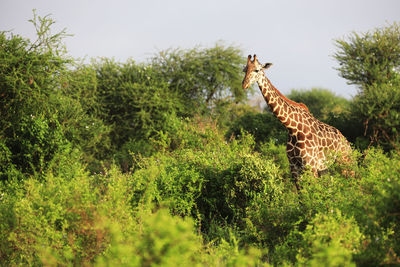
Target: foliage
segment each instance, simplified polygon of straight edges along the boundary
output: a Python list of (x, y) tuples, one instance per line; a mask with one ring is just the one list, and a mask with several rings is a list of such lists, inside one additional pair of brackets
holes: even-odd
[[(52, 20), (35, 16), (33, 22), (38, 30), (38, 41), (32, 42), (8, 33), (0, 33), (0, 52), (1, 113), (0, 122), (0, 266), (174, 266), (178, 265), (209, 266), (361, 266), (396, 265), (400, 264), (400, 155), (394, 150), (385, 153), (379, 148), (371, 148), (361, 153), (355, 150), (347, 164), (337, 163), (318, 179), (306, 171), (299, 179), (301, 190), (297, 191), (290, 177), (284, 142), (287, 137), (278, 121), (269, 113), (257, 113), (250, 107), (240, 103), (244, 93), (237, 91), (240, 51), (230, 47), (169, 51), (156, 55), (150, 64), (138, 64), (131, 60), (122, 64), (106, 58), (87, 64), (65, 58), (60, 38), (65, 34), (53, 35), (48, 31)], [(382, 119), (394, 118), (396, 112), (381, 118), (359, 103), (375, 100), (373, 109), (382, 113), (397, 106), (389, 100), (398, 102), (393, 86), (386, 82), (363, 87), (366, 93), (351, 101), (346, 101), (324, 90), (298, 91), (293, 92), (323, 119), (360, 141), (360, 134), (354, 128), (360, 120), (361, 112), (370, 116), (369, 123), (380, 127), (397, 127)]]
[[(224, 241), (221, 247), (203, 247), (202, 237), (196, 233), (193, 219), (171, 216), (169, 211), (165, 209), (158, 210), (150, 203), (146, 203), (142, 200), (138, 203), (132, 202), (137, 196), (134, 185), (136, 181), (128, 174), (123, 174), (114, 168), (104, 175), (90, 176), (80, 167), (73, 176), (68, 179), (48, 174), (43, 182), (33, 179), (26, 180), (22, 186), (17, 183), (9, 183), (2, 186), (0, 207), (1, 213), (0, 235), (4, 241), (0, 243), (0, 258), (3, 265), (57, 265), (61, 264), (82, 265), (96, 265), (100, 266), (120, 264), (136, 266), (163, 265), (168, 264), (175, 266), (177, 262), (182, 263), (200, 265), (226, 264), (232, 266), (239, 266), (246, 262), (257, 262), (260, 254), (256, 249), (249, 249), (248, 253), (238, 250), (237, 244), (230, 244)], [(174, 191), (174, 197), (185, 197), (186, 191)], [(175, 185), (188, 187), (187, 180), (179, 180)], [(150, 186), (146, 194), (153, 198)], [(164, 201), (171, 196), (166, 195)], [(182, 174), (188, 170), (181, 170)]]
[(54, 156), (65, 144), (62, 131), (56, 119), (50, 115), (54, 110), (48, 103), (49, 97), (57, 83), (57, 76), (67, 61), (61, 57), (53, 54), (53, 49), (61, 53), (58, 49), (63, 32), (52, 36), (43, 35), (44, 28), (50, 27), (52, 21), (40, 18), (40, 28), (35, 15), (35, 27), (40, 36), (34, 44), (18, 36), (4, 32), (0, 32), (0, 85), (2, 89), (0, 101), (0, 135), (4, 152), (4, 160), (1, 173), (2, 179), (6, 179), (17, 170), (29, 174), (43, 171)]
[[(97, 131), (91, 139), (100, 141), (89, 144), (79, 143), (85, 145), (85, 151), (92, 152), (91, 158), (105, 158), (107, 154), (115, 152), (116, 158), (125, 169), (131, 164), (128, 159), (130, 152), (140, 153), (149, 155), (154, 152), (147, 140), (156, 136), (158, 131), (165, 131), (169, 116), (176, 114), (180, 116), (194, 116), (194, 106), (203, 107), (207, 104), (213, 107), (213, 112), (200, 108), (215, 117), (221, 118), (221, 123), (228, 116), (225, 112), (224, 105), (232, 106), (232, 102), (242, 100), (245, 96), (240, 88), (240, 75), (241, 59), (236, 48), (218, 45), (209, 49), (195, 49), (186, 51), (176, 50), (165, 51), (153, 57), (151, 64), (137, 64), (131, 60), (125, 63), (120, 63), (107, 59), (96, 60), (90, 65), (76, 68), (65, 76), (63, 90), (66, 94), (79, 101), (83, 109), (90, 118)], [(79, 140), (83, 139), (82, 132), (74, 133), (74, 137)], [(229, 98), (228, 90), (233, 95), (234, 99)], [(210, 93), (211, 85), (215, 86)], [(98, 144), (95, 149), (94, 144)]]
[(165, 123), (166, 115), (175, 112), (179, 110), (179, 103), (169, 91), (166, 83), (156, 79), (154, 71), (146, 66), (137, 65), (132, 61), (122, 64), (110, 60), (105, 59), (101, 61), (93, 64), (96, 72), (97, 88), (97, 98), (99, 102), (100, 118), (104, 120), (107, 124), (113, 126), (110, 134), (113, 144), (119, 148), (130, 139), (145, 139), (151, 137), (158, 130), (162, 130)]
[(203, 116), (208, 116), (214, 120), (217, 120), (219, 128), (224, 129), (228, 129), (232, 127), (239, 120), (244, 116), (248, 114), (256, 113), (257, 112), (256, 108), (247, 104), (235, 103), (227, 99), (220, 99), (214, 101), (214, 106), (211, 111), (204, 114)]
[(227, 133), (227, 137), (233, 136), (234, 137), (240, 137), (242, 130), (252, 134), (254, 137), (256, 142), (259, 143), (267, 142), (272, 139), (275, 143), (280, 144), (285, 144), (287, 141), (287, 132), (283, 125), (279, 121), (272, 113), (262, 113), (248, 112), (242, 116), (237, 119), (230, 128)]
[(36, 17), (33, 21), (37, 31), (38, 39), (33, 43), (19, 36), (6, 32), (0, 32), (0, 86), (2, 89), (0, 103), (0, 114), (2, 119), (0, 124), (1, 134), (9, 134), (8, 131), (14, 121), (23, 116), (31, 114), (35, 116), (45, 113), (50, 114), (55, 111), (47, 104), (49, 96), (59, 85), (59, 74), (63, 71), (68, 60), (64, 56), (64, 51), (61, 41), (65, 34), (63, 31), (59, 33), (52, 35), (47, 31), (53, 23), (52, 19)]
[(52, 98), (52, 100), (57, 109), (57, 115), (63, 126), (66, 138), (75, 146), (79, 147), (84, 152), (84, 160), (89, 164), (91, 169), (96, 169), (96, 165), (100, 165), (100, 161), (109, 159), (111, 158), (112, 148), (110, 133), (112, 129), (111, 126), (106, 124), (104, 120), (100, 115), (101, 109), (97, 92), (98, 88), (98, 83), (95, 70), (91, 67), (75, 63), (74, 68), (65, 72), (62, 77), (62, 86), (60, 92)]
[(351, 83), (359, 86), (359, 92), (354, 101), (354, 110), (355, 114), (364, 124), (366, 133), (374, 143), (381, 145), (387, 150), (395, 148), (399, 152), (399, 134), (400, 128), (398, 122), (400, 112), (398, 103), (399, 97), (400, 75), (399, 71), (400, 65), (400, 26), (396, 23), (386, 27), (377, 29), (361, 34), (354, 33), (345, 40), (336, 40), (339, 51), (334, 56), (341, 66), (338, 69), (341, 76), (347, 79)]
[[(244, 203), (254, 198), (258, 193), (267, 190), (268, 181), (261, 178), (277, 179), (277, 167), (271, 162), (265, 166), (261, 163), (259, 159), (250, 153), (253, 142), (251, 136), (246, 135), (238, 142), (227, 143), (221, 133), (209, 122), (196, 119), (195, 123), (182, 122), (178, 121), (173, 135), (166, 133), (163, 144), (169, 150), (173, 144), (175, 151), (170, 155), (157, 154), (138, 164), (143, 166), (134, 173), (135, 181), (141, 181), (139, 188), (148, 188), (150, 182), (152, 190), (152, 198), (159, 203), (164, 199), (169, 199), (168, 204), (174, 213), (182, 215), (192, 215), (196, 218), (200, 218), (203, 231), (210, 231), (212, 221), (216, 220), (220, 223), (233, 222), (241, 223), (241, 218), (246, 211)], [(145, 193), (144, 189), (137, 190), (143, 194)], [(144, 186), (143, 181), (148, 181)]]
[[(83, 157), (86, 162), (92, 164), (105, 154), (100, 151), (109, 146), (106, 134), (108, 130), (100, 119), (89, 115), (80, 103), (78, 97), (65, 90), (68, 84), (66, 80), (69, 73), (68, 67), (73, 61), (67, 58), (65, 49), (61, 40), (66, 36), (65, 31), (51, 35), (50, 26), (55, 22), (50, 18), (35, 15), (32, 21), (37, 31), (37, 40), (32, 42), (16, 35), (1, 31), (0, 38), (0, 85), (2, 89), (0, 101), (0, 135), (7, 150), (10, 154), (7, 167), (1, 167), (9, 170), (13, 170), (29, 174), (36, 172), (44, 173), (50, 162), (60, 154), (68, 155), (72, 149), (69, 143), (76, 147), (82, 148), (85, 152)], [(11, 177), (2, 171), (2, 178)], [(84, 84), (86, 78), (81, 78), (80, 86)]]
[[(395, 23), (386, 27), (380, 28), (360, 34), (354, 32), (347, 40), (336, 39), (336, 44), (339, 50), (334, 56), (341, 66), (338, 69), (341, 76), (353, 84), (363, 86), (367, 86), (375, 84), (386, 84), (399, 78), (398, 69), (400, 65), (400, 42), (399, 38), (400, 32), (399, 25)], [(362, 86), (360, 90), (365, 90)]]
[[(113, 264), (151, 265), (174, 261), (173, 257), (180, 261), (192, 264), (218, 264), (238, 266), (247, 261), (258, 263), (263, 259), (272, 264), (299, 264), (338, 263), (393, 263), (398, 260), (399, 244), (398, 230), (399, 174), (400, 159), (396, 153), (391, 158), (378, 151), (371, 150), (362, 165), (352, 167), (363, 180), (345, 178), (334, 170), (318, 179), (306, 175), (301, 179), (302, 193), (297, 194), (290, 179), (282, 179), (279, 168), (273, 161), (254, 151), (254, 143), (249, 135), (243, 135), (242, 139), (226, 143), (223, 134), (216, 129), (213, 122), (202, 121), (199, 117), (196, 121), (175, 119), (176, 136), (169, 132), (165, 134), (164, 142), (159, 142), (160, 152), (147, 159), (136, 155), (135, 170), (131, 173), (123, 174), (114, 166), (105, 173), (92, 176), (77, 165), (74, 173), (66, 177), (58, 177), (48, 173), (44, 181), (29, 179), (22, 183), (10, 181), (1, 188), (1, 237), (8, 242), (1, 243), (2, 262), (9, 264), (52, 264), (63, 263), (104, 265)], [(263, 146), (263, 153), (275, 149), (272, 144)], [(173, 142), (175, 147), (174, 151), (169, 151)]]
[(217, 44), (213, 47), (204, 49), (196, 48), (186, 50), (178, 49), (171, 49), (162, 51), (152, 59), (151, 65), (168, 84), (172, 91), (177, 93), (186, 104), (186, 112), (192, 114), (194, 110), (203, 109), (212, 104), (215, 99), (232, 98), (237, 102), (245, 98), (245, 92), (241, 90), (242, 70), (244, 62), (241, 52), (238, 48), (231, 46), (226, 47), (222, 44)]
[(324, 266), (350, 266), (355, 264), (352, 261), (352, 255), (360, 251), (361, 245), (361, 240), (363, 240), (363, 236), (356, 222), (353, 218), (349, 219), (342, 215), (340, 211), (331, 211), (331, 214), (317, 214), (315, 217), (301, 234), (304, 244), (300, 250), (298, 257), (300, 263), (310, 266), (317, 266), (322, 262), (324, 262)]
[(167, 210), (163, 209), (151, 214), (142, 214), (139, 223), (140, 229), (126, 239), (120, 236), (122, 229), (112, 229), (112, 245), (105, 255), (97, 260), (95, 266), (112, 266), (120, 264), (132, 266), (176, 266), (180, 264), (187, 265), (197, 266), (201, 265), (202, 257), (202, 247), (200, 237), (196, 235), (193, 226), (193, 222), (189, 219), (184, 220), (180, 218), (170, 216)]
[(363, 95), (358, 95), (355, 99), (354, 109), (356, 114), (357, 114), (361, 117), (365, 127), (365, 130), (369, 135), (371, 141), (382, 146), (385, 150), (396, 149), (396, 151), (400, 152), (400, 126), (399, 122), (400, 116), (400, 96), (399, 92), (400, 82), (400, 78), (399, 81), (393, 84), (383, 84), (379, 85), (375, 84), (371, 86), (365, 91)]
[(12, 162), (18, 166), (23, 173), (43, 173), (47, 166), (58, 152), (62, 152), (68, 149), (68, 143), (65, 139), (61, 128), (56, 120), (49, 121), (43, 118), (39, 118), (33, 116), (23, 117), (18, 125), (13, 125), (14, 134), (19, 137), (16, 139), (7, 141), (9, 150), (14, 151), (12, 158)]

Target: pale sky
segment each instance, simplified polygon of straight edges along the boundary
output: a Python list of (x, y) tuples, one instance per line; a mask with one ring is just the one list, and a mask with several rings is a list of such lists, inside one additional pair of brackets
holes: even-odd
[(56, 21), (54, 32), (64, 28), (73, 35), (65, 40), (69, 55), (79, 58), (109, 57), (121, 61), (131, 58), (139, 62), (145, 62), (157, 52), (170, 48), (191, 48), (197, 46), (210, 47), (219, 41), (240, 47), (243, 51), (243, 55), (256, 54), (261, 62), (271, 62), (275, 65), (267, 71), (267, 75), (275, 86), (284, 93), (288, 93), (292, 89), (310, 89), (315, 86), (329, 89), (337, 94), (348, 98), (356, 94), (356, 88), (346, 84), (335, 69), (338, 65), (332, 57), (336, 50), (333, 39), (346, 37), (353, 31), (362, 32), (389, 25), (395, 21), (400, 22), (400, 0), (267, 0), (263, 1), (215, 0), (192, 1), (188, 0), (130, 0), (98, 0), (94, 1), (84, 0), (0, 0), (0, 30), (9, 30), (28, 38), (34, 38), (34, 27), (27, 21), (33, 17), (32, 9), (36, 9), (39, 16), (51, 15)]

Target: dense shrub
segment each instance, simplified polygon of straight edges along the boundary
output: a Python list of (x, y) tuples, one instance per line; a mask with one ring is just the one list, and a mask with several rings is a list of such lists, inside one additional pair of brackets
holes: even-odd
[(59, 125), (57, 120), (47, 120), (42, 117), (29, 116), (27, 117), (23, 117), (20, 121), (13, 125), (13, 132), (18, 138), (13, 139), (8, 141), (7, 144), (11, 151), (13, 151), (12, 162), (20, 167), (21, 171), (25, 173), (32, 174), (36, 172), (41, 173), (45, 170), (56, 154), (65, 150), (68, 143), (65, 139), (60, 125)]
[(364, 129), (370, 140), (374, 144), (383, 146), (387, 151), (395, 148), (399, 154), (400, 150), (399, 144), (400, 142), (400, 125), (398, 124), (400, 113), (399, 98), (400, 76), (399, 72), (400, 62), (400, 25), (395, 22), (393, 24), (362, 33), (354, 33), (344, 39), (339, 39), (335, 41), (338, 49), (334, 56), (339, 64), (338, 70), (340, 75), (349, 81), (349, 83), (357, 85), (359, 91), (354, 100), (354, 114), (364, 125)]
[(79, 148), (83, 153), (83, 159), (93, 171), (98, 170), (102, 161), (110, 160), (112, 157), (112, 145), (110, 135), (111, 127), (104, 122), (100, 115), (100, 104), (96, 94), (97, 84), (94, 74), (94, 70), (85, 66), (81, 66), (76, 69), (65, 72), (62, 81), (63, 85), (58, 93), (53, 96), (50, 100), (57, 110), (56, 114), (64, 130), (64, 135), (74, 146)]
[(256, 143), (261, 143), (268, 142), (272, 140), (277, 144), (286, 144), (287, 140), (287, 132), (283, 125), (279, 121), (273, 114), (269, 112), (261, 113), (251, 113), (249, 112), (238, 118), (232, 125), (227, 133), (227, 137), (233, 136), (235, 137), (239, 137), (243, 130), (253, 135), (255, 139)]
[[(386, 202), (397, 203), (395, 189), (399, 182), (394, 182), (391, 190), (385, 185), (386, 192), (393, 192), (393, 196), (384, 198), (376, 186), (385, 184), (379, 177), (393, 177), (394, 181), (398, 180), (398, 168), (391, 165), (399, 161), (397, 156), (388, 157), (377, 151), (371, 150), (362, 165), (355, 164), (346, 167), (354, 170), (356, 177), (366, 177), (361, 180), (343, 176), (339, 166), (316, 180), (311, 174), (305, 174), (300, 182), (303, 188), (300, 194), (297, 194), (292, 183), (274, 163), (284, 161), (279, 155), (284, 156), (284, 146), (277, 146), (272, 142), (261, 145), (262, 155), (254, 151), (254, 142), (250, 136), (245, 134), (239, 139), (227, 143), (215, 128), (215, 124), (205, 121), (177, 121), (173, 133), (164, 133), (164, 150), (174, 143), (175, 150), (138, 161), (137, 171), (133, 175), (141, 188), (135, 192), (144, 197), (136, 199), (134, 203), (156, 203), (168, 206), (173, 213), (192, 217), (200, 228), (207, 240), (228, 240), (234, 237), (239, 247), (251, 244), (268, 248), (267, 258), (269, 262), (275, 264), (303, 262), (309, 264), (325, 262), (328, 257), (333, 266), (338, 262), (349, 263), (378, 262), (396, 260), (397, 241), (391, 242), (389, 236), (393, 234), (396, 217), (388, 214), (395, 214), (397, 206)], [(346, 232), (334, 234), (337, 241), (330, 241), (329, 236), (310, 246), (315, 231), (324, 231), (329, 234), (330, 229)], [(383, 205), (390, 208), (390, 212), (377, 213), (376, 207), (381, 205), (374, 201), (379, 201)], [(342, 240), (353, 233), (359, 237), (351, 244)], [(354, 162), (360, 157), (356, 153)], [(385, 164), (387, 168), (382, 168), (379, 164)], [(313, 228), (316, 224), (320, 228)]]
[(49, 98), (58, 84), (59, 73), (63, 71), (68, 62), (62, 55), (63, 50), (59, 45), (64, 32), (50, 36), (44, 34), (41, 30), (50, 27), (52, 20), (36, 18), (34, 21), (38, 35), (38, 40), (33, 43), (19, 36), (4, 32), (0, 32), (0, 86), (2, 91), (0, 101), (0, 136), (4, 153), (4, 165), (0, 168), (2, 173), (2, 179), (8, 179), (7, 172), (13, 169), (28, 174), (43, 171), (55, 155), (65, 144), (62, 131), (57, 119), (53, 114), (55, 110), (49, 103)]
[(143, 214), (139, 222), (138, 228), (127, 240), (120, 237), (120, 231), (124, 229), (113, 229), (110, 249), (101, 257), (97, 261), (95, 265), (100, 266), (113, 266), (119, 264), (133, 266), (176, 266), (181, 264), (185, 266), (189, 265), (194, 266), (201, 265), (202, 259), (202, 242), (200, 237), (196, 235), (194, 229), (192, 221), (188, 219), (184, 220), (180, 218), (170, 216), (167, 210), (163, 209), (152, 214)]
[[(210, 49), (179, 50), (162, 53), (148, 65), (132, 62), (120, 63), (105, 59), (86, 65), (63, 58), (60, 42), (63, 32), (50, 38), (46, 31), (52, 23), (49, 18), (37, 18), (33, 21), (40, 37), (36, 43), (8, 33), (0, 33), (0, 84), (3, 89), (0, 102), (0, 266), (111, 266), (174, 266), (178, 265), (215, 266), (363, 266), (396, 265), (400, 262), (400, 155), (394, 151), (385, 153), (380, 149), (368, 149), (361, 154), (355, 151), (347, 164), (336, 163), (319, 178), (306, 171), (299, 179), (301, 190), (297, 191), (290, 177), (285, 148), (286, 134), (277, 119), (269, 113), (258, 113), (239, 102), (245, 95), (238, 91), (238, 68), (242, 59), (237, 50), (218, 46)], [(335, 109), (320, 110), (324, 120), (336, 122), (352, 133), (357, 117), (352, 106), (348, 113)], [(377, 96), (377, 108), (387, 107), (395, 97), (390, 87), (381, 87), (385, 96)], [(311, 100), (315, 94), (331, 95), (315, 107), (343, 105), (327, 91), (305, 93)], [(360, 140), (356, 133), (353, 140)]]
[(51, 19), (45, 18), (35, 17), (34, 24), (39, 38), (34, 42), (8, 32), (0, 32), (0, 86), (2, 89), (0, 101), (0, 113), (1, 117), (0, 124), (0, 134), (3, 136), (12, 136), (10, 128), (14, 122), (25, 116), (49, 115), (56, 111), (49, 104), (49, 97), (60, 85), (60, 75), (65, 69), (68, 62), (61, 42), (65, 32), (63, 31), (57, 34), (52, 35), (47, 31), (53, 22)]
[(352, 265), (352, 255), (357, 254), (360, 250), (363, 237), (357, 224), (353, 218), (348, 219), (343, 216), (340, 211), (333, 211), (332, 209), (331, 213), (325, 214), (317, 214), (307, 227), (305, 231), (301, 234), (304, 243), (301, 247), (298, 257), (299, 263), (305, 263), (311, 266), (317, 266), (323, 262), (325, 266), (348, 266)]
[(171, 49), (163, 51), (153, 57), (151, 67), (159, 74), (160, 78), (167, 82), (171, 90), (176, 93), (185, 105), (185, 112), (188, 114), (195, 114), (213, 106), (215, 100), (231, 98), (231, 101), (238, 102), (246, 98), (245, 92), (241, 89), (242, 71), (244, 61), (239, 48), (232, 46), (225, 46), (221, 43), (209, 48), (196, 48), (184, 50), (180, 49)]
[(162, 130), (165, 123), (165, 115), (173, 112), (179, 110), (179, 101), (175, 101), (174, 96), (169, 91), (166, 83), (155, 78), (150, 67), (135, 64), (133, 61), (122, 64), (109, 60), (104, 60), (94, 64), (97, 78), (97, 91), (100, 108), (100, 117), (108, 124), (112, 126), (111, 136), (113, 144), (119, 148), (130, 139), (147, 139), (153, 135), (155, 131)]
[[(1, 187), (0, 218), (0, 234), (2, 241), (0, 245), (0, 258), (3, 265), (55, 265), (64, 264), (101, 266), (119, 264), (132, 266), (169, 265), (174, 266), (178, 263), (201, 265), (226, 264), (232, 266), (240, 266), (244, 263), (259, 261), (260, 251), (253, 249), (239, 252), (237, 244), (224, 241), (221, 248), (212, 246), (208, 247), (203, 245), (202, 237), (196, 233), (193, 219), (170, 216), (169, 210), (155, 208), (152, 203), (145, 203), (142, 198), (139, 206), (131, 206), (136, 193), (131, 175), (123, 174), (114, 168), (104, 175), (90, 176), (82, 168), (77, 168), (74, 176), (68, 179), (47, 174), (45, 182), (32, 179), (26, 180), (24, 184), (9, 182)], [(183, 196), (187, 193), (175, 191), (172, 197)], [(183, 186), (188, 181), (180, 181)], [(164, 201), (169, 198), (164, 196)]]
[[(50, 28), (54, 21), (48, 17), (43, 18), (35, 15), (32, 21), (37, 31), (37, 41), (31, 41), (10, 33), (0, 32), (0, 86), (2, 90), (0, 101), (0, 137), (5, 148), (9, 153), (7, 167), (0, 167), (4, 169), (13, 169), (28, 174), (35, 172), (44, 172), (51, 161), (58, 153), (67, 154), (71, 147), (68, 143), (80, 149), (83, 153), (83, 160), (89, 164), (94, 164), (101, 158), (106, 158), (105, 152), (109, 146), (108, 129), (99, 118), (94, 117), (89, 113), (90, 107), (85, 111), (84, 101), (80, 104), (81, 98), (75, 94), (70, 94), (71, 90), (67, 90), (70, 86), (68, 82), (74, 79), (76, 87), (85, 87), (90, 77), (72, 79), (69, 68), (73, 62), (67, 56), (62, 41), (66, 35), (64, 31), (51, 35)], [(9, 176), (1, 174), (3, 179)]]

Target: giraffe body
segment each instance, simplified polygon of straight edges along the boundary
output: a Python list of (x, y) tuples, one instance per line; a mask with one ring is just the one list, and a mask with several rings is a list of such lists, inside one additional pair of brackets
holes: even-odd
[(318, 120), (310, 113), (305, 105), (301, 103), (297, 103), (283, 96), (271, 83), (265, 75), (264, 70), (270, 67), (272, 64), (268, 63), (264, 65), (259, 64), (255, 54), (253, 62), (249, 54), (247, 65), (244, 70), (246, 74), (242, 84), (244, 89), (248, 88), (252, 83), (257, 82), (261, 92), (274, 115), (278, 118), (288, 131), (288, 138), (286, 151), (290, 166), (291, 173), (296, 185), (297, 189), (299, 189), (297, 182), (299, 175), (309, 166), (316, 176), (327, 168), (329, 159), (333, 159), (338, 155), (342, 157), (347, 157), (351, 150), (350, 144), (342, 134), (337, 129)]

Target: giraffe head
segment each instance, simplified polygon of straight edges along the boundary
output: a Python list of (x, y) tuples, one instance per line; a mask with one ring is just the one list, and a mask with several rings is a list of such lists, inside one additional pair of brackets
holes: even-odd
[(272, 66), (272, 63), (267, 63), (263, 65), (260, 63), (255, 54), (253, 60), (251, 60), (251, 55), (249, 55), (247, 60), (247, 64), (243, 70), (245, 72), (245, 76), (242, 82), (242, 86), (244, 90), (248, 88), (255, 82), (259, 79), (261, 72), (262, 71), (267, 69)]

